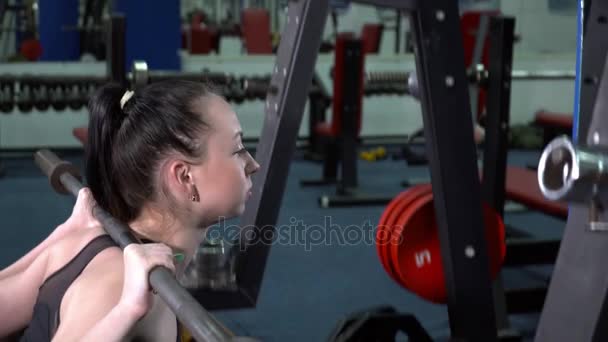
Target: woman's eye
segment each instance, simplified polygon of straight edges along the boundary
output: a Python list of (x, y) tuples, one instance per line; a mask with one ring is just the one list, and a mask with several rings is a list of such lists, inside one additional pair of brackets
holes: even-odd
[(242, 148), (235, 152), (235, 154), (242, 154), (247, 152), (247, 149), (243, 147)]

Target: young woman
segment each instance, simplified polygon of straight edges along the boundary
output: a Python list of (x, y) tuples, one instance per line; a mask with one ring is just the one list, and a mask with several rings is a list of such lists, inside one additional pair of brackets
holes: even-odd
[[(260, 167), (243, 146), (241, 128), (235, 113), (223, 99), (201, 83), (182, 81), (167, 81), (152, 84), (134, 93), (116, 85), (109, 85), (99, 89), (89, 103), (90, 117), (88, 142), (86, 152), (86, 178), (90, 190), (81, 191), (73, 215), (38, 247), (0, 274), (0, 338), (25, 329), (21, 340), (94, 341), (117, 341), (127, 339), (142, 339), (148, 341), (174, 341), (180, 337), (176, 318), (164, 302), (150, 292), (147, 279), (149, 270), (160, 264), (181, 273), (204, 238), (206, 228), (221, 219), (240, 215), (251, 192), (251, 177)], [(141, 245), (129, 245), (123, 252), (114, 244), (90, 213), (93, 205), (98, 205), (123, 222), (127, 222), (136, 236), (146, 243)], [(183, 262), (175, 264), (175, 254), (185, 255)]]

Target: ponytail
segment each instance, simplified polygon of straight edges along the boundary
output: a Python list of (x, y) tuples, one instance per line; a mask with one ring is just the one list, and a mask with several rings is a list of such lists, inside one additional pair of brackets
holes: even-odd
[(90, 115), (87, 144), (85, 154), (86, 179), (94, 198), (98, 205), (116, 218), (123, 221), (130, 219), (128, 207), (118, 190), (113, 164), (113, 148), (116, 135), (126, 117), (121, 108), (120, 101), (126, 89), (117, 84), (109, 84), (97, 90), (90, 100), (88, 106)]

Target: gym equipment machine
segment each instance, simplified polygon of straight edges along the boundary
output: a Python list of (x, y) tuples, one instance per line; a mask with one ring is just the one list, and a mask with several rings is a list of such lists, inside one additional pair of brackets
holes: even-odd
[(600, 1), (580, 2), (578, 22), (579, 38), (577, 64), (578, 69), (575, 100), (573, 142), (564, 137), (558, 138), (545, 147), (538, 166), (538, 180), (540, 188), (548, 199), (569, 202), (569, 216), (536, 334), (536, 341), (553, 341), (557, 339), (573, 341), (602, 341), (607, 339), (606, 314), (608, 280), (601, 260), (607, 256), (606, 215), (604, 209), (606, 205), (605, 179), (606, 145), (605, 138), (608, 126), (605, 113), (608, 96), (608, 76), (607, 59), (608, 43), (604, 38), (607, 32), (606, 23), (608, 3)]

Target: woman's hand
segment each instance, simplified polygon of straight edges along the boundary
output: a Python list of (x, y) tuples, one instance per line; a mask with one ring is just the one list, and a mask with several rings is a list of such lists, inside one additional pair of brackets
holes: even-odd
[(166, 245), (156, 243), (154, 244), (131, 244), (126, 247), (123, 252), (124, 268), (124, 280), (122, 294), (119, 304), (124, 306), (137, 317), (141, 318), (147, 313), (151, 306), (152, 302), (152, 296), (151, 289), (149, 285), (149, 272), (157, 266), (164, 266), (175, 273), (175, 268), (173, 254), (171, 248)]

